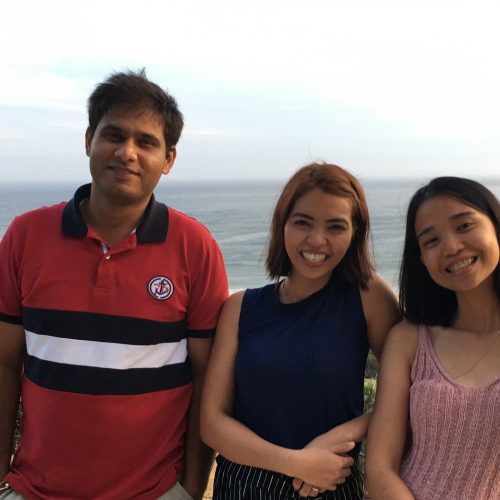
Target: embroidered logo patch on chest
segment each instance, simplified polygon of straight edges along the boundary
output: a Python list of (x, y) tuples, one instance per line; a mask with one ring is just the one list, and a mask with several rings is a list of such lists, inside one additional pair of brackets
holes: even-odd
[(164, 276), (156, 276), (149, 281), (148, 286), (148, 290), (151, 296), (157, 300), (166, 300), (170, 298), (174, 291), (174, 287), (172, 281), (168, 278)]

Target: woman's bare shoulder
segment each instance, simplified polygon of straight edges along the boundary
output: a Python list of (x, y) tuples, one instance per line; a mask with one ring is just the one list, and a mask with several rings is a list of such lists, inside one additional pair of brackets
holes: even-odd
[(386, 347), (392, 351), (396, 351), (408, 354), (409, 359), (413, 360), (418, 344), (418, 332), (419, 326), (406, 320), (402, 320), (391, 328), (386, 339)]

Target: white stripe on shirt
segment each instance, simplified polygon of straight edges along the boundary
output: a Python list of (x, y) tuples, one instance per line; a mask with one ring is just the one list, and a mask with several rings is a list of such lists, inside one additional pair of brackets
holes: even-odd
[(187, 340), (183, 338), (180, 342), (164, 343), (152, 345), (135, 345), (72, 339), (41, 335), (25, 330), (27, 351), (29, 355), (48, 361), (73, 365), (118, 369), (141, 368), (157, 368), (167, 365), (185, 362), (187, 355)]

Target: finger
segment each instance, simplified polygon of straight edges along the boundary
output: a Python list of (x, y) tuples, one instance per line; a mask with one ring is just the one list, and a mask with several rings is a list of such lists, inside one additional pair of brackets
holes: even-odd
[(350, 451), (354, 448), (356, 443), (353, 441), (351, 441), (347, 442), (330, 444), (329, 450), (335, 453), (340, 454), (346, 453)]
[(339, 474), (343, 477), (347, 477), (351, 475), (352, 474), (352, 470), (351, 467), (346, 467), (341, 469), (341, 474)]
[(303, 497), (308, 497), (311, 490), (311, 486), (309, 484), (305, 483), (303, 483), (303, 484), (299, 491), (299, 495)]
[(300, 478), (294, 478), (292, 482), (292, 485), (295, 491), (297, 491), (301, 488), (304, 483)]
[(327, 488), (329, 489), (327, 490), (331, 491), (335, 491), (337, 487), (337, 485), (333, 484)]
[(337, 485), (345, 483), (346, 479), (346, 477), (340, 477), (334, 480), (335, 485)]
[(312, 487), (310, 496), (314, 498), (316, 498), (319, 494), (324, 492), (325, 490), (326, 489), (321, 489), (314, 487)]
[(339, 470), (337, 475), (334, 480), (333, 478), (332, 481), (333, 483), (338, 484), (345, 482), (345, 479), (352, 474), (352, 472), (350, 468), (345, 468), (340, 470)]
[(349, 469), (354, 465), (354, 460), (352, 457), (348, 456), (344, 457), (341, 457), (342, 461), (342, 468)]
[(305, 482), (299, 491), (299, 495), (304, 497), (308, 497), (310, 496), (314, 497), (317, 496), (319, 490), (306, 483)]

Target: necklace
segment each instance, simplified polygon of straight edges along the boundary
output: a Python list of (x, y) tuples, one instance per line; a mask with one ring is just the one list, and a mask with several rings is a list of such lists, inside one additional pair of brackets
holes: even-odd
[(281, 298), (283, 303), (290, 303), (290, 299), (289, 298), (285, 287), (286, 279), (286, 277), (281, 284), (280, 287), (282, 294), (281, 293), (282, 297)]
[(496, 342), (496, 341), (500, 335), (500, 328), (492, 333), (493, 337), (492, 341), (490, 343), (487, 350), (484, 353), (477, 361), (473, 363), (473, 365), (464, 372), (459, 375), (452, 377), (453, 380), (455, 380), (462, 377), (466, 375), (476, 368), (487, 356), (490, 353)]
[(293, 293), (291, 296), (289, 289), (287, 292), (287, 288), (289, 284), (288, 280), (285, 278), (280, 285), (281, 292), (281, 302), (285, 304), (290, 304), (295, 303), (301, 300), (302, 300), (303, 297), (294, 298)]

